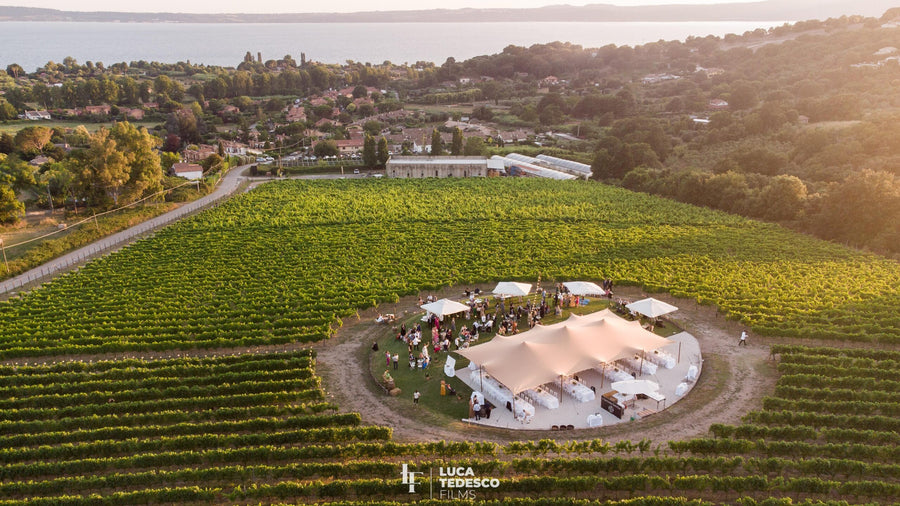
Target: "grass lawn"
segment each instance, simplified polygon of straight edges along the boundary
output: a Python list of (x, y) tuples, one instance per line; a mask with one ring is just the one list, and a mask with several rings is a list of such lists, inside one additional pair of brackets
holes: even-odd
[[(420, 311), (406, 319), (393, 324), (394, 331), (378, 341), (379, 352), (370, 353), (370, 366), (373, 377), (380, 380), (387, 368), (396, 385), (401, 391), (399, 398), (413, 406), (413, 394), (417, 389), (421, 395), (418, 409), (425, 409), (457, 421), (468, 417), (468, 402), (472, 390), (457, 377), (448, 378), (443, 371), (448, 353), (434, 353), (432, 348), (429, 349), (431, 361), (425, 370), (409, 368), (408, 346), (405, 342), (396, 338), (401, 324), (405, 323), (408, 329), (413, 328), (420, 322), (424, 312)], [(595, 312), (609, 307), (609, 302), (605, 299), (592, 299), (588, 305), (564, 309), (562, 315), (558, 317), (551, 312), (544, 319), (545, 324), (553, 324), (568, 318), (570, 314), (586, 314)], [(654, 329), (656, 334), (667, 337), (681, 331), (668, 322), (665, 327)], [(457, 396), (441, 396), (441, 383), (443, 379), (457, 391)], [(393, 369), (393, 364), (386, 366), (386, 351), (399, 356), (398, 369)], [(422, 346), (431, 343), (431, 328), (422, 322), (423, 340)], [(452, 352), (451, 354), (456, 360), (456, 370), (469, 366), (468, 360)], [(457, 317), (456, 322), (458, 332), (464, 326), (471, 327), (472, 321)], [(477, 344), (482, 344), (491, 340), (496, 334), (481, 333)], [(515, 298), (512, 303), (525, 305), (526, 300)], [(527, 321), (524, 317), (520, 322), (527, 330)], [(492, 300), (491, 313), (496, 307)], [(450, 320), (446, 318), (444, 323), (449, 324)], [(420, 352), (414, 350), (415, 357)]]

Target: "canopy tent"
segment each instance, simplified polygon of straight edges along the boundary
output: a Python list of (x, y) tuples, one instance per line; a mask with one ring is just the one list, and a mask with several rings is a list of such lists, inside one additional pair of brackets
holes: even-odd
[(509, 296), (527, 296), (531, 290), (532, 285), (527, 283), (513, 282), (499, 282), (492, 292), (495, 294)]
[(647, 380), (624, 380), (626, 381), (613, 382), (610, 386), (613, 390), (626, 395), (649, 394), (654, 393), (659, 391), (660, 385), (655, 382)]
[(456, 351), (477, 365), (516, 394), (520, 392), (599, 365), (632, 356), (636, 353), (653, 350), (668, 345), (670, 341), (644, 330), (638, 322), (628, 322), (606, 309), (586, 316), (573, 315), (563, 322), (546, 326), (539, 326), (515, 336), (497, 336), (487, 343)]
[(582, 281), (575, 281), (571, 282), (564, 282), (563, 284), (572, 295), (594, 295), (601, 296), (606, 294), (605, 290), (595, 283)]
[(648, 298), (642, 300), (630, 303), (625, 306), (629, 310), (643, 315), (650, 318), (654, 318), (676, 311), (678, 308), (662, 301), (652, 298)]
[(455, 314), (469, 310), (469, 307), (461, 303), (444, 298), (421, 306), (421, 308), (442, 318), (447, 315)]

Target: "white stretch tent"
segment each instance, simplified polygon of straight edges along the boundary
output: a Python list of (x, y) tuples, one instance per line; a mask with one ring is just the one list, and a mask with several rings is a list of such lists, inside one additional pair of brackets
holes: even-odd
[(628, 322), (607, 309), (585, 316), (573, 315), (563, 322), (546, 326), (538, 326), (528, 331), (512, 336), (497, 336), (489, 342), (456, 352), (467, 358), (508, 388), (515, 394), (597, 366), (668, 345), (670, 341), (643, 329), (638, 321)]
[(531, 290), (532, 285), (527, 283), (511, 282), (499, 282), (493, 291), (493, 294), (511, 296), (527, 296)]
[(434, 314), (441, 318), (445, 316), (467, 311), (471, 308), (461, 303), (447, 299), (440, 299), (440, 300), (420, 306), (421, 308)]
[(596, 295), (601, 296), (606, 294), (606, 291), (596, 284), (591, 282), (579, 281), (572, 282), (564, 282), (563, 284), (569, 291), (572, 295)]
[(625, 306), (629, 310), (643, 315), (650, 318), (654, 318), (676, 311), (678, 308), (662, 301), (652, 298), (648, 298), (642, 300), (630, 303)]

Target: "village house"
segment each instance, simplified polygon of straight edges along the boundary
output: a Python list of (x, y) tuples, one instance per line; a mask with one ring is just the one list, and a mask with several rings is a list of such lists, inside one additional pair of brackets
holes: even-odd
[(665, 81), (679, 79), (680, 77), (672, 74), (664, 73), (660, 73), (656, 74), (650, 74), (642, 78), (642, 84), (653, 84)]
[(364, 140), (361, 136), (356, 138), (337, 140), (334, 141), (341, 155), (355, 154), (362, 151), (364, 144)]
[(53, 160), (48, 157), (43, 155), (39, 155), (28, 162), (31, 166), (39, 167), (44, 164), (53, 161)]
[(708, 102), (708, 108), (711, 110), (727, 110), (729, 106), (728, 102), (724, 100), (720, 99), (713, 99)]
[(109, 115), (112, 108), (108, 105), (104, 104), (103, 105), (91, 106), (85, 106), (82, 110), (82, 114), (89, 115)]
[(197, 180), (202, 178), (203, 169), (200, 165), (193, 163), (175, 163), (172, 167), (171, 171), (174, 176), (178, 177), (182, 177), (189, 180)]
[(24, 115), (24, 119), (29, 120), (35, 121), (40, 120), (50, 120), (51, 116), (49, 112), (45, 110), (40, 110), (38, 111), (25, 111)]
[(247, 154), (248, 145), (242, 143), (234, 141), (222, 141), (224, 151), (227, 155), (234, 156), (242, 156)]
[(191, 146), (185, 149), (182, 155), (185, 162), (197, 162), (205, 159), (211, 155), (217, 152), (217, 150), (215, 146), (201, 144), (197, 146)]
[(286, 120), (290, 123), (301, 121), (306, 121), (307, 117), (304, 108), (300, 106), (292, 106), (287, 109)]

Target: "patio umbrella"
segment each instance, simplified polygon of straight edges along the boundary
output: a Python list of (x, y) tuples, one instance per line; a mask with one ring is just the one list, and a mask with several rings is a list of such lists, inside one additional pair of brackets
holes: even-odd
[(606, 291), (596, 284), (591, 282), (579, 281), (575, 281), (571, 282), (564, 282), (563, 284), (569, 291), (572, 295), (594, 295), (601, 296), (606, 294)]
[(441, 318), (445, 316), (467, 311), (471, 308), (461, 303), (447, 299), (440, 299), (440, 300), (420, 306), (421, 308), (434, 314)]
[(626, 380), (624, 381), (614, 382), (609, 386), (613, 389), (625, 395), (633, 395), (659, 392), (659, 384), (655, 382), (647, 380)]
[(643, 315), (650, 318), (654, 318), (676, 311), (678, 308), (662, 301), (652, 298), (648, 298), (642, 300), (630, 303), (625, 306), (629, 310)]
[(531, 290), (532, 285), (527, 283), (511, 282), (499, 282), (493, 291), (493, 294), (511, 296), (526, 296)]

